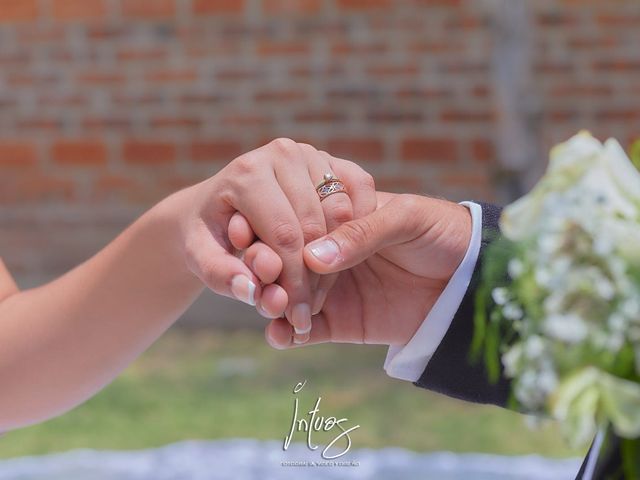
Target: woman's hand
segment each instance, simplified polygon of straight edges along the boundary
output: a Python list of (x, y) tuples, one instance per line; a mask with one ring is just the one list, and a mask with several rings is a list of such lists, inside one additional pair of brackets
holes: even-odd
[[(267, 316), (278, 316), (285, 310), (300, 332), (310, 328), (310, 290), (324, 283), (309, 276), (303, 261), (303, 245), (356, 215), (363, 215), (375, 209), (375, 192), (369, 176), (353, 164), (335, 159), (309, 146), (286, 140), (278, 140), (235, 160), (212, 178), (170, 196), (147, 212), (93, 257), (56, 280), (37, 288), (19, 291), (0, 261), (0, 318), (2, 325), (0, 356), (0, 381), (4, 394), (0, 396), (0, 432), (38, 422), (58, 415), (88, 398), (110, 381), (179, 318), (203, 290), (202, 281), (216, 292), (258, 304)], [(351, 195), (335, 194), (320, 203), (315, 186), (329, 170), (343, 179)], [(254, 230), (263, 241), (272, 246), (271, 255), (246, 253), (243, 261), (235, 255), (234, 242), (252, 242)], [(236, 236), (227, 237), (227, 225), (238, 225), (238, 211), (244, 215), (242, 223), (251, 229), (235, 228)], [(284, 287), (268, 286), (277, 279)]]
[[(312, 271), (323, 274), (340, 272), (336, 283), (330, 291), (319, 314), (314, 316), (309, 344), (324, 342), (371, 343), (395, 345), (404, 345), (409, 341), (421, 324), (465, 255), (471, 237), (471, 217), (466, 207), (446, 201), (414, 195), (398, 195), (379, 193), (379, 209), (370, 215), (344, 224), (325, 237), (306, 246), (304, 252), (306, 264)], [(267, 326), (266, 335), (269, 343), (276, 348), (285, 348), (293, 345), (291, 328), (285, 320), (275, 319)], [(275, 255), (265, 244), (256, 243), (249, 247), (264, 257)]]
[[(354, 163), (337, 159), (306, 144), (300, 144), (287, 139), (278, 139), (261, 148), (240, 156), (211, 178), (178, 194), (184, 252), (188, 268), (214, 292), (257, 306), (259, 312), (265, 317), (276, 318), (284, 314), (295, 329), (297, 342), (302, 343), (308, 339), (312, 313), (317, 313), (336, 277), (310, 275), (303, 261), (303, 246), (346, 222), (370, 213), (376, 209), (376, 195), (372, 177)], [(350, 195), (337, 193), (321, 201), (315, 189), (326, 173), (332, 173), (343, 181)], [(237, 256), (235, 250), (253, 242), (256, 236), (277, 255), (264, 255), (255, 249), (245, 253), (244, 261)]]

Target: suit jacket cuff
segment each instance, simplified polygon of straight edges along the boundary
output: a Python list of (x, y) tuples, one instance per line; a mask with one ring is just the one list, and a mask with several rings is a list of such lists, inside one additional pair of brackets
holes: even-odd
[(389, 376), (400, 379), (414, 382), (419, 379), (431, 358), (447, 332), (469, 286), (479, 254), (482, 235), (482, 208), (479, 204), (471, 202), (460, 202), (470, 210), (472, 221), (472, 232), (470, 242), (464, 257), (445, 288), (419, 328), (409, 342), (404, 346), (391, 346), (388, 351), (384, 367)]
[(469, 357), (474, 327), (473, 322), (476, 291), (482, 271), (483, 255), (489, 242), (499, 233), (500, 208), (489, 204), (482, 204), (482, 239), (477, 263), (468, 289), (446, 334), (415, 384), (420, 387), (425, 388), (456, 398), (479, 403), (487, 403), (505, 406), (509, 393), (509, 382), (503, 377), (495, 384), (489, 382), (487, 373), (482, 361), (472, 362)]

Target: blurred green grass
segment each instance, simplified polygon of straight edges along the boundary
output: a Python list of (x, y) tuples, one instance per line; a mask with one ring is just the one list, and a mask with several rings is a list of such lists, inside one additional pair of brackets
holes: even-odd
[[(307, 384), (299, 394), (301, 411), (310, 410), (321, 395), (320, 416), (348, 417), (348, 426), (359, 424), (360, 428), (352, 433), (353, 448), (399, 446), (421, 452), (439, 450), (509, 454), (537, 453), (557, 457), (583, 454), (566, 448), (556, 425), (547, 425), (534, 431), (526, 427), (522, 416), (495, 407), (470, 405), (416, 388), (412, 384), (387, 377), (382, 368), (386, 349), (381, 347), (346, 345), (322, 345), (282, 352), (275, 351), (266, 345), (261, 332), (172, 329), (113, 383), (88, 402), (63, 416), (42, 424), (6, 434), (0, 440), (0, 458), (41, 454), (79, 448), (114, 449), (137, 449), (157, 446), (186, 439), (217, 439), (235, 437), (283, 440), (290, 428), (294, 398), (292, 390), (297, 382), (307, 379)], [(336, 429), (328, 436), (313, 435), (319, 443), (336, 435)], [(305, 434), (297, 433), (293, 441), (305, 442)]]

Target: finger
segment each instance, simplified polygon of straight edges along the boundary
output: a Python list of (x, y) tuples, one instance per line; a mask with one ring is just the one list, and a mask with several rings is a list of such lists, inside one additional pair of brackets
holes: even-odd
[(261, 291), (259, 280), (242, 260), (231, 254), (221, 246), (206, 226), (202, 225), (201, 227), (194, 229), (192, 235), (189, 239), (187, 249), (187, 263), (191, 270), (205, 285), (215, 293), (236, 299), (253, 306), (260, 299)]
[[(290, 303), (287, 309), (287, 317), (297, 329), (303, 331), (308, 330), (311, 323), (309, 282), (307, 269), (304, 264), (302, 252), (304, 241), (302, 229), (291, 203), (283, 191), (279, 181), (283, 168), (275, 165), (275, 158), (287, 157), (301, 156), (296, 142), (275, 141), (267, 146), (251, 152), (241, 163), (240, 174), (251, 180), (243, 183), (243, 178), (237, 179), (238, 188), (230, 189), (228, 201), (233, 208), (243, 213), (256, 235), (276, 252), (283, 262), (283, 270), (279, 280), (280, 285), (287, 291)], [(310, 182), (307, 173), (302, 181)], [(256, 183), (258, 177), (260, 182)]]
[[(306, 244), (323, 236), (327, 233), (326, 224), (320, 200), (315, 189), (315, 185), (309, 170), (309, 165), (319, 162), (323, 162), (323, 157), (315, 148), (305, 144), (299, 144), (300, 158), (282, 159), (276, 167), (276, 176), (283, 191), (289, 200), (298, 219), (304, 235), (304, 243)], [(330, 168), (327, 161), (325, 168)]]
[(329, 156), (329, 161), (333, 170), (347, 187), (353, 211), (353, 218), (361, 218), (374, 212), (377, 206), (377, 197), (374, 178), (367, 172), (354, 162), (344, 160)]
[(245, 250), (255, 241), (255, 234), (246, 218), (240, 212), (236, 212), (230, 219), (228, 227), (228, 237), (232, 245), (238, 250)]
[(412, 195), (400, 195), (389, 201), (386, 205), (367, 216), (344, 224), (325, 237), (306, 246), (304, 250), (304, 256), (307, 266), (312, 270), (319, 273), (334, 273), (350, 268), (360, 263), (385, 247), (411, 240), (427, 227), (421, 224), (419, 212), (421, 207), (419, 197)]
[[(303, 232), (304, 242), (306, 244), (323, 236), (327, 233), (327, 223), (320, 200), (315, 188), (314, 178), (308, 166), (315, 165), (318, 169), (326, 171), (330, 166), (324, 157), (311, 145), (303, 144), (298, 144), (302, 158), (283, 161), (276, 174), (282, 188), (293, 207)], [(310, 307), (311, 312), (315, 303), (314, 294), (317, 290), (321, 277), (309, 271), (309, 286), (311, 298)], [(303, 342), (305, 337), (303, 333), (297, 340)], [(319, 178), (323, 177), (319, 174)]]
[(288, 304), (288, 297), (286, 292), (283, 288), (276, 284), (270, 284), (263, 287), (261, 298), (257, 305), (257, 310), (263, 317), (272, 319), (282, 317)]
[[(340, 192), (321, 199), (321, 203), (328, 233), (335, 230), (338, 226), (353, 219), (353, 209), (349, 194)], [(327, 292), (332, 288), (337, 278), (336, 274), (321, 276), (313, 292), (312, 313), (314, 315), (320, 312), (326, 298)], [(321, 181), (328, 175), (339, 178), (334, 172), (330, 162), (331, 156), (325, 152), (319, 152), (320, 156), (319, 161), (309, 163), (309, 172), (312, 179), (318, 179)]]
[(275, 251), (262, 242), (258, 241), (249, 246), (244, 253), (244, 259), (245, 263), (260, 280), (264, 284), (273, 284), (281, 274), (283, 266), (282, 261)]
[(273, 348), (280, 349), (285, 349), (302, 346), (331, 342), (332, 339), (330, 326), (323, 314), (319, 314), (312, 317), (312, 329), (310, 333), (309, 338), (304, 344), (295, 344), (293, 336), (293, 331), (289, 323), (284, 319), (280, 318), (274, 319), (269, 323), (265, 329), (265, 337), (267, 341)]

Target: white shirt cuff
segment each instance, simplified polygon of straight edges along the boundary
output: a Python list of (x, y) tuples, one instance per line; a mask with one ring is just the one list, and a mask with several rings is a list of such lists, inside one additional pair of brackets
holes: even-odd
[(428, 363), (447, 332), (467, 290), (476, 265), (480, 250), (482, 231), (482, 207), (474, 202), (460, 202), (470, 210), (472, 221), (472, 233), (470, 243), (465, 256), (422, 324), (408, 343), (404, 346), (390, 346), (384, 364), (384, 368), (389, 376), (408, 381), (417, 381), (424, 371)]

